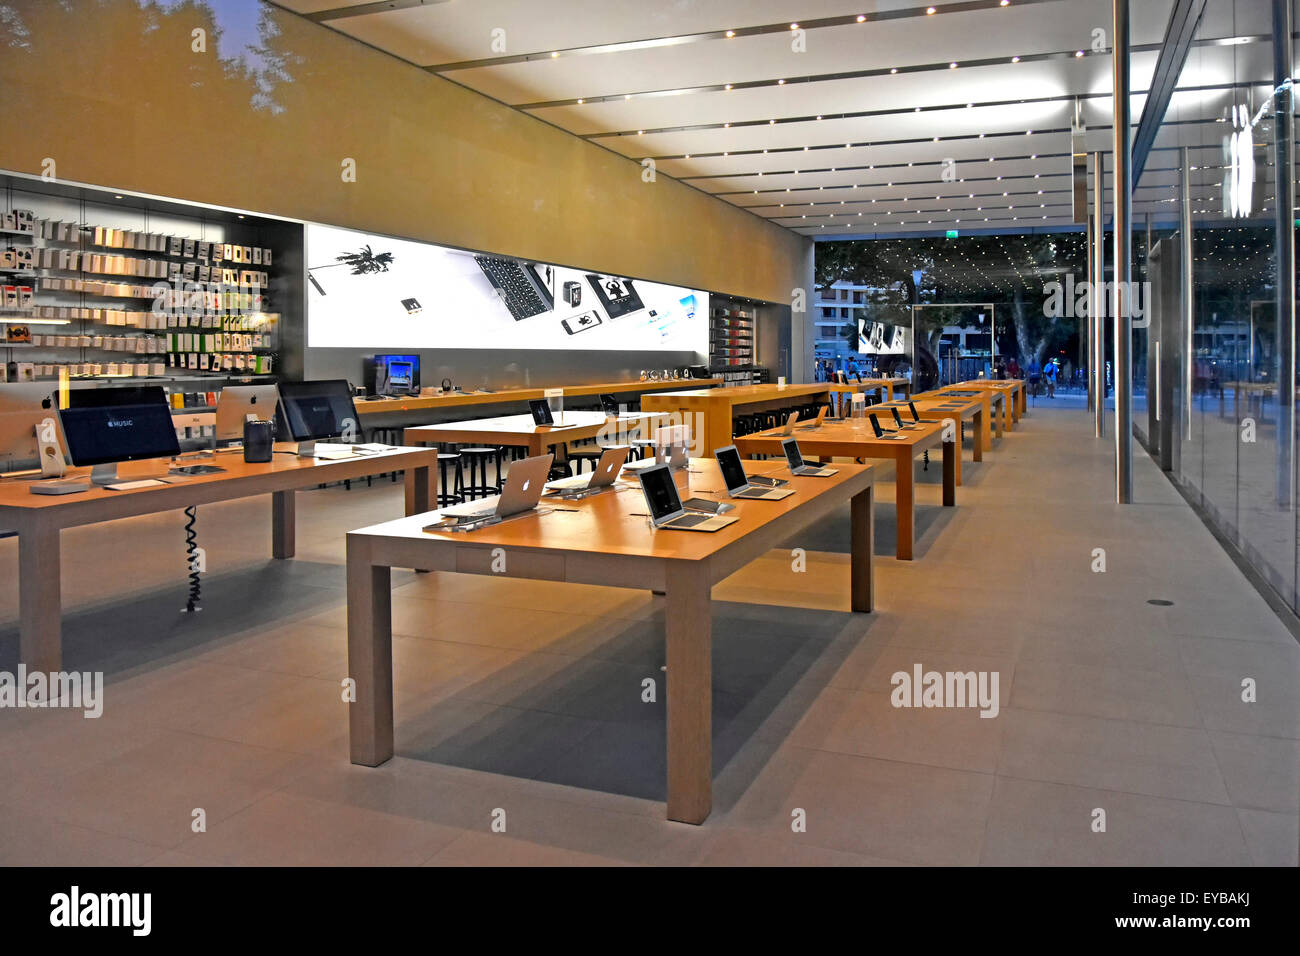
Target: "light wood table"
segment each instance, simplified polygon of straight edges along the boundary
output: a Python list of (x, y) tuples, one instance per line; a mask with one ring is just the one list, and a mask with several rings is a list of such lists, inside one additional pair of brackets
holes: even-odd
[[(554, 426), (537, 426), (530, 414), (506, 416), (408, 427), (403, 432), (403, 442), (409, 445), (428, 445), (441, 443), (497, 445), (526, 448), (530, 456), (543, 455), (547, 447), (558, 444), (595, 438), (606, 434), (615, 442), (619, 435), (649, 431), (662, 416), (649, 412), (631, 413), (613, 419), (600, 411), (565, 411)], [(648, 433), (639, 437), (652, 438)]]
[(973, 398), (979, 400), (982, 405), (983, 444), (986, 449), (991, 449), (994, 437), (1001, 439), (1003, 432), (1003, 417), (1006, 395), (1000, 391), (952, 386), (947, 387), (919, 394), (913, 398), (968, 399)]
[[(867, 612), (873, 609), (872, 543), (873, 466), (843, 465), (833, 478), (792, 477), (793, 495), (779, 501), (734, 501), (737, 522), (715, 533), (654, 530), (648, 522), (643, 494), (634, 489), (556, 503), (562, 510), (531, 514), (468, 533), (424, 532), (429, 516), (399, 519), (347, 534), (348, 639), (349, 675), (356, 681), (356, 699), (349, 711), (351, 763), (374, 767), (392, 758), (394, 751), (393, 676), (390, 568), (507, 576), (658, 591), (664, 593), (667, 688), (667, 817), (672, 820), (699, 825), (710, 815), (712, 794), (712, 682), (711, 587), (803, 529), (850, 503), (852, 528), (850, 600), (852, 611)], [(724, 486), (713, 459), (692, 459), (690, 468), (700, 473), (679, 475), (686, 494), (722, 493)], [(749, 466), (764, 471), (765, 462)]]
[[(795, 432), (801, 454), (817, 458), (842, 457), (856, 459), (869, 458), (893, 461), (895, 465), (898, 536), (896, 554), (900, 560), (912, 560), (914, 545), (914, 459), (926, 449), (943, 446), (943, 506), (956, 505), (956, 463), (958, 448), (956, 441), (943, 441), (944, 424), (924, 425), (898, 433), (906, 437), (896, 440), (876, 438), (868, 418), (864, 417), (827, 421), (820, 428)], [(736, 437), (735, 444), (742, 455), (784, 456), (781, 443), (786, 438), (775, 430)]]
[(1026, 410), (1026, 398), (1025, 381), (1020, 379), (976, 379), (954, 384), (951, 388), (989, 390), (1003, 395), (1009, 399), (1003, 403), (1003, 427), (1009, 431), (1014, 422), (1018, 422)]
[[(837, 397), (837, 407), (841, 400), (837, 396), (845, 395), (850, 396), (857, 393), (875, 392), (881, 399), (877, 404), (894, 401), (897, 392), (906, 395), (910, 392), (910, 380), (906, 378), (865, 378), (858, 382), (840, 383), (829, 383), (829, 391)], [(836, 411), (843, 413), (844, 409), (837, 408)]]
[(797, 404), (821, 403), (829, 405), (831, 382), (781, 385), (750, 385), (665, 393), (651, 393), (641, 396), (641, 407), (644, 412), (654, 411), (676, 414), (681, 423), (691, 425), (692, 435), (702, 436), (703, 442), (699, 447), (707, 454), (718, 448), (731, 444), (733, 433), (733, 418), (737, 414), (779, 409)]
[[(272, 553), (274, 558), (292, 558), (295, 552), (295, 492), (324, 483), (352, 480), (399, 470), (405, 470), (407, 515), (429, 511), (431, 480), (437, 453), (432, 449), (400, 448), (385, 453), (335, 461), (308, 459), (277, 452), (269, 463), (246, 463), (238, 453), (217, 455), (214, 462), (227, 471), (207, 476), (196, 476), (174, 484), (119, 491), (96, 488), (60, 497), (30, 494), (27, 480), (0, 480), (0, 527), (17, 531), (19, 539), (19, 590), (20, 658), (30, 669), (47, 672), (62, 670), (60, 555), (60, 536), (63, 529), (265, 494), (272, 495)], [(123, 560), (129, 562), (130, 536), (125, 541)], [(70, 476), (87, 470), (73, 469)]]
[[(371, 426), (367, 420), (382, 416), (386, 418), (408, 413), (427, 412), (481, 405), (521, 403), (545, 397), (545, 388), (507, 388), (490, 392), (454, 392), (438, 395), (411, 396), (392, 399), (359, 399), (354, 403), (363, 425)], [(612, 383), (570, 386), (554, 386), (562, 388), (566, 398), (597, 396), (603, 394), (623, 395), (678, 390), (696, 390), (720, 384), (725, 380), (718, 378), (673, 380), (657, 382), (627, 381)]]
[[(956, 485), (962, 485), (962, 464), (960, 450), (964, 442), (965, 429), (964, 424), (968, 419), (972, 424), (972, 461), (983, 461), (983, 402), (978, 396), (966, 399), (955, 397), (945, 398), (920, 398), (912, 400), (922, 419), (934, 419), (954, 422), (958, 452), (956, 458)], [(908, 402), (889, 402), (867, 407), (866, 412), (876, 412), (883, 426), (893, 427), (893, 416), (888, 409), (896, 407), (905, 423), (912, 421)]]

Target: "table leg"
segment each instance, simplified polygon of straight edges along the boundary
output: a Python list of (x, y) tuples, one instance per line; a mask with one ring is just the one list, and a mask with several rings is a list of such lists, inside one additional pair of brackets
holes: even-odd
[(896, 490), (897, 558), (901, 560), (911, 560), (913, 556), (914, 532), (914, 464), (911, 448), (904, 448), (896, 457)]
[(976, 462), (982, 461), (983, 455), (985, 433), (983, 412), (978, 409), (974, 412), (972, 421), (973, 435), (972, 434), (973, 446), (972, 460)]
[(999, 408), (999, 403), (994, 399), (990, 404), (992, 411), (992, 418), (995, 430), (995, 436), (998, 440), (1002, 439), (1004, 430), (1003, 426), (1005, 406)]
[(943, 466), (943, 505), (947, 507), (956, 506), (956, 486), (958, 482), (958, 471), (960, 459), (960, 442), (942, 442)]
[(954, 419), (950, 419), (954, 429), (955, 435), (956, 456), (955, 467), (955, 481), (956, 485), (962, 485), (962, 450), (964, 443), (964, 424), (959, 414)]
[(377, 767), (392, 757), (394, 746), (393, 685), (391, 618), (391, 576), (389, 567), (371, 565), (368, 544), (355, 544), (349, 539), (347, 550), (348, 675), (355, 683), (355, 698), (349, 709), (350, 755), (351, 763)]
[(707, 569), (690, 567), (694, 562), (667, 561), (666, 605), (667, 725), (667, 817), (678, 822), (701, 824), (711, 812), (712, 761), (711, 746), (711, 584)]
[(434, 508), (433, 502), (437, 502), (438, 486), (437, 470), (429, 466), (406, 467), (404, 474), (405, 514), (408, 516), (428, 512)]
[(296, 492), (291, 490), (272, 493), (272, 546), (273, 557), (279, 559), (293, 558), (296, 550)]
[(874, 608), (873, 556), (874, 552), (874, 489), (869, 487), (851, 498), (851, 610), (857, 612), (871, 612)]
[(20, 659), (30, 671), (47, 673), (62, 670), (61, 634), (60, 530), (56, 527), (29, 527), (19, 532), (19, 577)]

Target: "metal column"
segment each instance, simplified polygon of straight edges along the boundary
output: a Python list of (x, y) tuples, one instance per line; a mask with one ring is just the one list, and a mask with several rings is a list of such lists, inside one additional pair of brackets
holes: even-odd
[(1184, 405), (1182, 441), (1191, 441), (1193, 433), (1192, 429), (1195, 381), (1195, 362), (1194, 255), (1191, 189), (1191, 164), (1189, 148), (1181, 147), (1180, 209), (1180, 254), (1182, 287), (1181, 304), (1183, 343), (1183, 395)]
[(1087, 373), (1088, 411), (1094, 411), (1098, 399), (1095, 369), (1096, 365), (1095, 324), (1094, 315), (1096, 310), (1093, 304), (1096, 286), (1094, 268), (1094, 230), (1092, 216), (1088, 216), (1086, 234), (1086, 266), (1089, 295), (1089, 312), (1085, 320), (1086, 345), (1085, 362)]
[(1104, 179), (1104, 152), (1095, 152), (1094, 157), (1094, 183), (1093, 231), (1095, 238), (1093, 253), (1093, 270), (1095, 281), (1090, 298), (1092, 313), (1092, 335), (1095, 351), (1092, 373), (1094, 391), (1097, 397), (1097, 402), (1094, 408), (1095, 426), (1095, 438), (1104, 437), (1106, 391), (1105, 372), (1106, 340), (1105, 321), (1107, 301), (1105, 281), (1106, 269)]
[(1113, 80), (1114, 112), (1113, 176), (1114, 208), (1114, 296), (1113, 300), (1116, 468), (1116, 502), (1122, 504), (1132, 502), (1132, 406), (1131, 333), (1132, 315), (1131, 290), (1131, 196), (1132, 140), (1129, 72), (1130, 48), (1128, 0), (1113, 0)]
[(1278, 362), (1277, 507), (1289, 510), (1293, 507), (1293, 479), (1295, 463), (1295, 438), (1294, 421), (1296, 388), (1295, 325), (1295, 247), (1293, 222), (1296, 202), (1294, 100), (1290, 81), (1293, 61), (1292, 0), (1273, 0), (1274, 104), (1275, 179), (1277, 184), (1275, 211), (1276, 229), (1276, 343)]

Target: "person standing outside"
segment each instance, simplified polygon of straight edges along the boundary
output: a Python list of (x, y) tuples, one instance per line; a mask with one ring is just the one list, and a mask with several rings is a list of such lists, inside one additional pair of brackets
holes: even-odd
[(1048, 393), (1047, 398), (1054, 398), (1057, 378), (1059, 369), (1054, 358), (1046, 362), (1044, 366), (1044, 374), (1047, 384)]

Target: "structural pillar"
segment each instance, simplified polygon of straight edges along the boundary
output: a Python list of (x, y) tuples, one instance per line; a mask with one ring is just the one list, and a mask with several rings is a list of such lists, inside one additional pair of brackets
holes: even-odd
[(1113, 0), (1113, 56), (1114, 134), (1113, 153), (1114, 255), (1114, 294), (1113, 298), (1116, 468), (1116, 501), (1120, 504), (1132, 503), (1132, 405), (1131, 330), (1132, 326), (1131, 207), (1131, 141), (1129, 0)]

